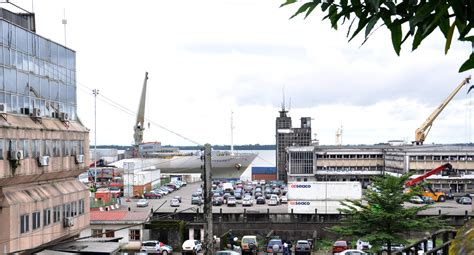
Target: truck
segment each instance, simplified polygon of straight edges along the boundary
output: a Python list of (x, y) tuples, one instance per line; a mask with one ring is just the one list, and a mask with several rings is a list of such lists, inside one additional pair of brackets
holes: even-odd
[[(408, 181), (405, 183), (405, 187), (408, 188), (417, 185), (422, 185), (421, 183), (425, 180), (430, 176), (440, 173), (444, 176), (450, 176), (455, 175), (455, 171), (453, 169), (451, 164), (450, 163), (446, 163), (421, 175), (420, 176)], [(424, 191), (422, 192), (422, 196), (431, 197), (434, 201), (439, 202), (445, 202), (446, 200), (446, 194), (442, 191), (433, 191), (433, 190), (430, 186), (425, 184), (424, 186), (423, 184)]]

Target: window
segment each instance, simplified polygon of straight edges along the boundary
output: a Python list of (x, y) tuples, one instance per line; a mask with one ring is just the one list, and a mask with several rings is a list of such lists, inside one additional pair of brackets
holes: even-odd
[(106, 230), (105, 236), (108, 237), (115, 237), (115, 233), (114, 230)]
[(71, 216), (73, 217), (77, 215), (77, 202), (75, 201), (76, 202), (72, 202), (71, 205)]
[(40, 213), (41, 212), (34, 212), (32, 215), (32, 230), (38, 229), (41, 225), (40, 220), (41, 220)]
[(29, 231), (29, 215), (27, 214), (25, 214), (20, 216), (20, 233), (25, 233)]
[(0, 139), (0, 160), (4, 159), (3, 153), (4, 149), (4, 140), (2, 139)]
[(55, 223), (60, 221), (60, 218), (61, 206), (55, 206), (53, 209), (53, 222)]
[(23, 146), (23, 152), (24, 158), (28, 158), (29, 156), (30, 147), (29, 144), (30, 146), (29, 140), (25, 139), (21, 141), (21, 142)]
[(100, 237), (104, 236), (102, 234), (102, 229), (92, 229), (92, 237)]
[(84, 214), (85, 205), (84, 204), (84, 199), (80, 199), (82, 200), (79, 200), (79, 215)]
[(49, 208), (45, 209), (44, 208), (43, 215), (43, 226), (46, 226), (50, 224), (51, 222), (51, 209)]
[(40, 140), (33, 140), (32, 143), (32, 157), (37, 158), (41, 155), (40, 144)]
[(140, 241), (140, 230), (134, 229), (130, 229), (129, 232), (129, 240), (132, 241)]
[(66, 204), (64, 205), (65, 209), (64, 211), (65, 215), (64, 217), (71, 217), (71, 204), (67, 203), (69, 204)]

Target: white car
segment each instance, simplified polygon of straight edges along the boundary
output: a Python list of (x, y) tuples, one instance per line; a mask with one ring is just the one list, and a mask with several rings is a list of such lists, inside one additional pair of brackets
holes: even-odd
[(280, 198), (277, 196), (279, 195), (273, 194), (270, 196), (270, 200), (273, 199), (275, 199), (277, 202), (277, 204), (280, 204)]
[(179, 207), (180, 205), (180, 201), (177, 199), (172, 199), (170, 202), (170, 206), (173, 207)]
[(354, 249), (349, 249), (342, 252), (336, 254), (340, 255), (368, 255), (368, 253), (366, 253), (366, 252)]
[(182, 248), (183, 253), (189, 253), (196, 254), (202, 250), (202, 243), (198, 240), (187, 240), (183, 243)]
[(274, 206), (278, 205), (278, 201), (273, 197), (269, 199), (271, 200), (268, 201), (268, 205), (270, 206)]
[(252, 206), (253, 204), (253, 199), (250, 197), (245, 197), (242, 202), (242, 206)]
[(281, 200), (282, 205), (283, 203), (287, 203), (288, 201), (287, 196), (283, 196), (282, 195)]
[(146, 199), (140, 199), (136, 204), (137, 207), (147, 207), (149, 204), (148, 200)]

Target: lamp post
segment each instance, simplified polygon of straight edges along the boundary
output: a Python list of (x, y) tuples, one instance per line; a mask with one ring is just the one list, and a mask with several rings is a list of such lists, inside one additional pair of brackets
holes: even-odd
[(94, 101), (94, 142), (94, 183), (96, 186), (97, 180), (97, 139), (97, 128), (96, 124), (97, 122), (96, 115), (97, 117), (96, 111), (96, 107), (97, 95), (99, 94), (99, 90), (95, 89), (93, 89)]

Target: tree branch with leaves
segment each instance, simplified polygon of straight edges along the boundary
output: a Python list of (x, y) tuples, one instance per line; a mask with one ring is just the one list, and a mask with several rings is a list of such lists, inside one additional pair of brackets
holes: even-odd
[[(324, 1), (318, 0), (305, 1), (291, 17), (293, 18), (299, 15), (304, 15), (305, 20), (319, 5), (324, 15), (323, 20), (327, 19), (331, 22), (331, 27), (337, 30), (339, 24), (343, 25), (346, 22), (350, 22), (347, 35), (350, 41), (365, 29), (365, 39), (363, 45), (370, 36), (377, 24), (380, 23), (379, 27), (385, 26), (390, 30), (392, 43), (394, 49), (397, 55), (400, 55), (401, 47), (406, 40), (411, 37), (413, 38), (412, 46), (412, 50), (416, 50), (424, 39), (428, 37), (437, 28), (441, 31), (446, 40), (444, 50), (446, 55), (451, 47), (454, 32), (456, 29), (459, 35), (458, 41), (471, 42), (474, 50), (474, 35), (470, 32), (474, 25), (474, 1), (470, 0), (448, 1), (436, 0), (432, 1), (420, 0), (406, 0), (402, 1), (390, 0), (368, 0), (364, 1), (356, 0), (344, 0), (338, 1), (328, 0)], [(474, 68), (474, 53), (471, 53), (469, 58), (460, 66), (459, 73)], [(281, 7), (292, 4), (297, 3), (297, 0), (287, 0)], [(355, 31), (351, 29), (355, 26)]]

